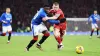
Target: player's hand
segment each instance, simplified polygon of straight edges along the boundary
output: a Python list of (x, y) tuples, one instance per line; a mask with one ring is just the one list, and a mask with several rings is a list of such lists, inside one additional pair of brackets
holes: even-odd
[(46, 21), (48, 20), (48, 17), (45, 17), (41, 20)]
[(12, 21), (9, 22), (12, 23)]
[(97, 23), (99, 20), (100, 19), (96, 19)]
[(6, 24), (8, 22), (5, 21), (1, 21)]

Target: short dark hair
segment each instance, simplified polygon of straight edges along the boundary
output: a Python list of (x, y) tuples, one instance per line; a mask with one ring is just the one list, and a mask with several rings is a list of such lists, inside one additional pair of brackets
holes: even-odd
[(43, 7), (51, 7), (48, 5), (43, 5)]
[(45, 5), (43, 6), (44, 10), (50, 10), (50, 6), (49, 5)]

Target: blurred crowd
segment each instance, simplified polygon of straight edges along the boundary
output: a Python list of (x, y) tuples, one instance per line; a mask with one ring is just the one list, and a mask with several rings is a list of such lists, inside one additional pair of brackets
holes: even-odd
[(60, 6), (63, 11), (64, 11), (65, 17), (71, 18), (69, 17), (74, 18), (84, 17), (83, 18), (87, 17), (92, 13), (94, 9), (97, 9), (99, 13), (100, 12), (99, 8), (100, 10), (100, 0), (0, 0), (0, 15), (4, 12), (6, 7), (10, 7), (12, 11), (11, 14), (12, 12), (13, 18), (13, 24), (12, 24), (14, 32), (15, 31), (19, 31), (19, 29), (24, 29), (24, 32), (26, 28), (27, 29), (29, 30), (30, 26), (30, 23), (32, 18), (37, 11), (41, 7), (45, 4), (53, 5), (51, 4), (56, 1), (60, 3)]

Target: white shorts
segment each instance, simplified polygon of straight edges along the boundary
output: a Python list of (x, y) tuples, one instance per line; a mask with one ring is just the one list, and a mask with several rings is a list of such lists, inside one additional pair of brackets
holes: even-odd
[(10, 26), (2, 26), (2, 33), (11, 32), (12, 30), (11, 24)]
[(95, 24), (91, 24), (92, 28), (93, 29), (98, 28), (98, 26), (95, 22)]
[(43, 32), (43, 31), (47, 30), (46, 26), (44, 24), (36, 25), (31, 24), (32, 32), (33, 32), (33, 36), (39, 35), (38, 34)]

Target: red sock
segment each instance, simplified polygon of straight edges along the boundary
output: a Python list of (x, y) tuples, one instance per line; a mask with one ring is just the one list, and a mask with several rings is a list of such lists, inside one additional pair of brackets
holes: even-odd
[(5, 36), (6, 34), (7, 33), (4, 33), (0, 34), (0, 36)]
[(60, 32), (61, 41), (63, 41), (63, 36), (65, 32), (61, 31)]
[(61, 41), (62, 43), (63, 39), (61, 36)]
[(38, 36), (34, 36), (33, 39), (34, 40), (38, 41), (36, 40), (38, 40)]
[(63, 34), (61, 34), (61, 35), (60, 38), (61, 36), (61, 41), (63, 41)]
[(57, 42), (60, 44), (62, 43), (60, 42), (62, 42), (60, 37), (56, 37)]

